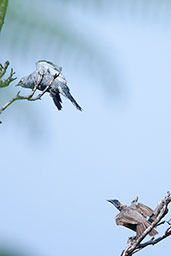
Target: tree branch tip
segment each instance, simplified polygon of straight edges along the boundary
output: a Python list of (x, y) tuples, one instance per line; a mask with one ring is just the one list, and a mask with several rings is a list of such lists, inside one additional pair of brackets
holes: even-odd
[(8, 67), (10, 63), (9, 61), (6, 61), (4, 65), (6, 67)]
[[(18, 77), (14, 77), (13, 79), (12, 77), (12, 81), (16, 80), (17, 78)], [(14, 73), (15, 75), (15, 72)]]
[(11, 75), (14, 75), (16, 72), (15, 73), (12, 67), (11, 69)]

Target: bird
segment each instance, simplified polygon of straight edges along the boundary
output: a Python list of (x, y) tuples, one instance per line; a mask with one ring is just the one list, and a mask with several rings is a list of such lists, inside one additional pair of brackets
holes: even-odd
[(35, 63), (36, 65), (36, 70), (27, 76), (26, 76), (22, 78), (21, 79), (17, 85), (18, 86), (20, 86), (24, 88), (29, 88), (33, 90), (38, 83), (40, 82), (38, 89), (42, 91), (46, 89), (49, 84), (50, 84), (49, 88), (48, 88), (47, 92), (49, 92), (54, 102), (54, 103), (58, 110), (62, 110), (62, 100), (60, 95), (62, 95), (69, 99), (76, 108), (80, 111), (82, 111), (82, 109), (71, 94), (69, 88), (67, 84), (67, 81), (61, 72), (62, 71), (62, 67), (56, 65), (49, 61), (44, 60), (40, 60)]
[[(151, 224), (146, 218), (145, 216), (150, 213), (148, 211), (148, 206), (146, 209), (146, 206), (142, 204), (137, 207), (135, 203), (134, 202), (129, 206), (128, 207), (116, 199), (111, 199), (113, 200), (106, 200), (109, 202), (113, 204), (120, 212), (120, 213), (116, 215), (115, 220), (117, 225), (121, 225), (126, 227), (136, 232), (135, 240), (136, 239), (138, 239), (143, 233)], [(153, 230), (149, 233), (150, 236), (154, 236), (158, 234), (158, 233), (155, 229), (151, 229)]]

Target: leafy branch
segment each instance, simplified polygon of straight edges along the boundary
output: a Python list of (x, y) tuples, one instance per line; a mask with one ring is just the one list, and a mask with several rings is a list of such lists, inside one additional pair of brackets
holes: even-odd
[[(162, 200), (159, 203), (154, 211), (155, 220), (152, 223), (143, 233), (138, 239), (128, 239), (127, 247), (123, 251), (121, 255), (122, 256), (131, 256), (135, 253), (150, 245), (154, 245), (161, 241), (167, 237), (171, 235), (171, 222), (169, 221), (164, 221), (160, 222), (163, 217), (168, 213), (168, 205), (171, 201), (171, 195), (168, 191), (168, 195)], [(164, 233), (159, 237), (155, 239), (154, 237), (148, 241), (144, 243), (141, 243), (141, 242), (152, 230), (154, 228), (165, 223), (168, 225), (169, 225)]]
[(8, 62), (10, 61), (6, 61), (4, 65), (4, 67), (1, 63), (0, 66), (0, 88), (7, 87), (10, 83), (16, 79), (16, 77), (13, 77), (15, 73), (15, 71), (14, 73), (12, 67), (10, 73), (10, 74), (8, 78), (3, 80), (1, 79), (5, 74), (10, 63)]

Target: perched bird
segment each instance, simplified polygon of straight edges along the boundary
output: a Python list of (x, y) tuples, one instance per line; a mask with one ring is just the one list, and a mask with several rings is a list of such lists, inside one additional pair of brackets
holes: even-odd
[[(142, 234), (151, 224), (145, 217), (145, 216), (147, 213), (146, 211), (148, 208), (147, 209), (142, 207), (141, 209), (140, 205), (138, 208), (134, 203), (132, 205), (128, 207), (125, 205), (119, 202), (119, 201), (115, 199), (113, 200), (106, 200), (109, 202), (113, 204), (120, 212), (115, 218), (117, 226), (118, 225), (122, 225), (136, 232), (136, 239), (140, 237)], [(150, 236), (154, 236), (159, 233), (154, 229), (149, 233)]]
[(25, 77), (22, 78), (17, 85), (26, 88), (34, 89), (36, 84), (38, 84), (40, 80), (41, 81), (39, 85), (38, 89), (42, 91), (51, 83), (51, 84), (48, 90), (47, 90), (50, 94), (58, 110), (62, 110), (62, 101), (60, 95), (61, 94), (70, 100), (75, 107), (79, 110), (82, 111), (82, 109), (78, 104), (71, 94), (70, 91), (69, 87), (67, 85), (67, 81), (63, 75), (61, 74), (62, 68), (48, 61), (44, 60), (39, 60), (41, 61), (36, 62), (36, 70), (29, 75)]

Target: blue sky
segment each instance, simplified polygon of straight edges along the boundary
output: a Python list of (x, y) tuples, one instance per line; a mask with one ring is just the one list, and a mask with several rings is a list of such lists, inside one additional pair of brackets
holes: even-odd
[[(100, 61), (93, 70), (91, 65), (94, 59), (85, 60), (69, 50), (60, 52), (54, 42), (49, 46), (41, 37), (31, 41), (25, 52), (19, 47), (13, 52), (9, 40), (8, 29), (9, 11), (1, 36), (0, 46), (2, 50), (1, 61), (10, 60), (18, 78), (33, 71), (35, 61), (42, 59), (47, 59), (63, 66), (63, 73), (66, 77), (72, 93), (84, 110), (81, 114), (67, 100), (63, 98), (63, 110), (58, 112), (48, 94), (40, 102), (17, 102), (0, 117), (3, 122), (1, 126), (1, 176), (0, 183), (1, 205), (0, 236), (1, 244), (17, 248), (32, 255), (46, 255), (50, 256), (61, 255), (119, 255), (126, 245), (127, 237), (133, 235), (132, 231), (116, 225), (114, 220), (117, 210), (105, 201), (114, 197), (128, 204), (138, 195), (140, 201), (154, 208), (170, 188), (170, 172), (171, 162), (170, 158), (171, 142), (170, 132), (171, 128), (170, 113), (171, 78), (170, 74), (171, 54), (170, 47), (171, 43), (170, 24), (171, 20), (167, 15), (167, 9), (150, 9), (147, 4), (145, 14), (138, 7), (132, 14), (124, 8), (116, 9), (105, 8), (97, 12), (92, 8), (79, 6), (76, 10), (71, 6), (67, 9), (73, 28), (79, 30), (83, 38), (89, 37), (89, 48), (93, 47), (104, 55), (108, 67), (102, 76), (98, 74), (98, 70), (104, 67)], [(166, 256), (170, 254), (169, 238), (159, 244), (143, 251), (138, 255), (161, 255), (164, 248)], [(50, 7), (54, 5), (53, 13), (57, 7), (55, 1), (50, 1)], [(28, 92), (22, 88), (23, 94)], [(118, 93), (115, 88), (120, 88)], [(18, 91), (14, 88), (13, 93)]]

